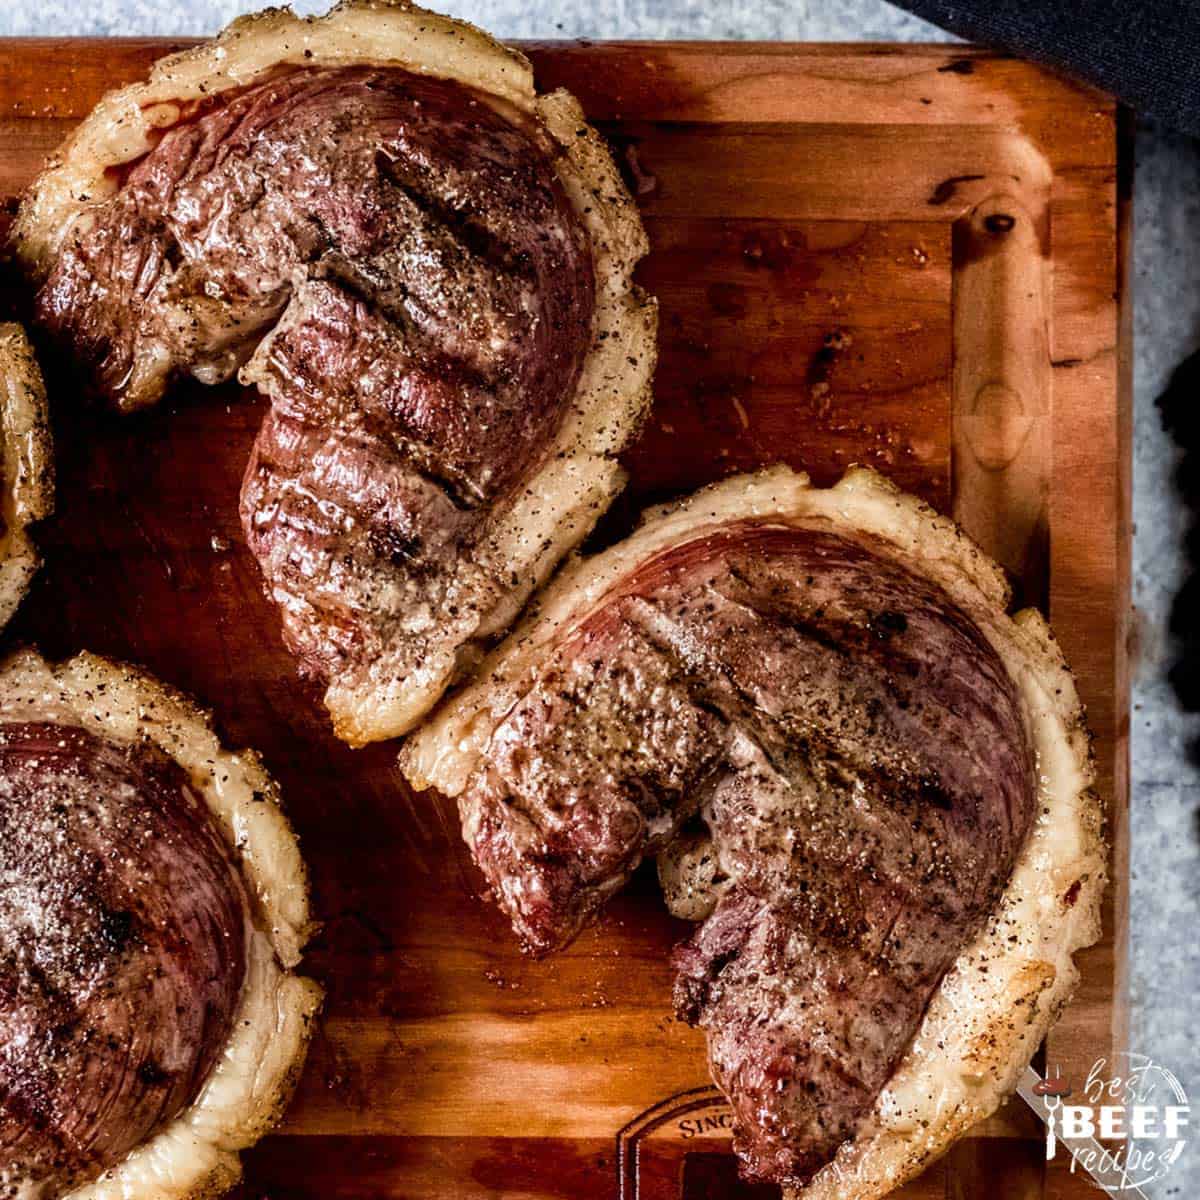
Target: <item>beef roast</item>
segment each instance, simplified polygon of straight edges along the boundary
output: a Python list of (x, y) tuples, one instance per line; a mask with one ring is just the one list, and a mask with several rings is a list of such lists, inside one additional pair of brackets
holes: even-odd
[(205, 805), (177, 764), (146, 745), (117, 743), (73, 726), (34, 722), (0, 724), (0, 1196), (57, 1196), (101, 1172), (166, 1124), (195, 1098), (228, 1039), (245, 974), (247, 903), (239, 874)]
[(637, 866), (697, 815), (707, 825), (718, 867), (716, 909), (676, 953), (678, 1012), (708, 1029), (712, 1072), (734, 1107), (736, 1147), (750, 1175), (793, 1184), (809, 1179), (856, 1130), (904, 1052), (944, 972), (997, 903), (1034, 816), (1033, 754), (1015, 685), (988, 640), (937, 584), (908, 568), (872, 537), (743, 520), (661, 552), (628, 575), (556, 647), (494, 729), (484, 761), (459, 797), (465, 834), (493, 890), (527, 947), (541, 953), (564, 945)]
[(592, 335), (595, 283), (589, 238), (559, 179), (550, 139), (531, 116), (459, 83), (383, 66), (280, 68), (266, 80), (193, 105), (146, 156), (126, 170), (119, 192), (89, 213), (59, 255), (37, 296), (38, 321), (81, 361), (100, 393), (127, 409), (154, 401), (175, 375), (190, 373), (206, 383), (228, 378), (258, 349), (243, 378), (258, 384), (272, 401), (246, 472), (241, 499), (244, 531), (283, 616), (285, 639), (311, 677), (351, 693), (365, 679), (382, 699), (458, 648), (513, 585), (509, 566), (487, 541), (487, 513), (541, 465), (569, 406)]

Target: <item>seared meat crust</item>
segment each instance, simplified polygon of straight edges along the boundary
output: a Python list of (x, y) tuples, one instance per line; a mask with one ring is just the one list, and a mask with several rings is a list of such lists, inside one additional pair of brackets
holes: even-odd
[(177, 1116), (197, 1095), (227, 1041), (245, 976), (247, 900), (228, 845), (179, 765), (146, 745), (120, 744), (79, 728), (45, 722), (0, 723), (0, 1152), (0, 1180), (14, 1180), (25, 1189), (0, 1193), (57, 1195), (113, 1165)]
[(320, 19), (275, 9), (237, 20), (214, 41), (159, 61), (146, 81), (108, 94), (25, 195), (12, 237), (16, 256), (38, 291), (38, 319), (83, 366), (95, 390), (126, 411), (156, 401), (177, 374), (213, 383), (238, 372), (272, 401), (245, 478), (242, 508), (246, 532), (302, 670), (321, 683), (337, 734), (354, 745), (407, 732), (519, 612), (526, 598), (595, 522), (624, 482), (617, 458), (648, 410), (656, 307), (631, 281), (647, 243), (636, 209), (605, 146), (568, 93), (537, 94), (529, 62), (471, 27), (398, 0), (346, 0)]
[(942, 590), (903, 567), (871, 540), (742, 521), (645, 562), (577, 628), (493, 733), (488, 765), (461, 795), (464, 826), (477, 859), (525, 943), (538, 952), (561, 947), (646, 856), (660, 851), (690, 816), (702, 814), (725, 883), (713, 914), (676, 956), (678, 1012), (709, 1029), (713, 1072), (735, 1108), (737, 1148), (751, 1174), (779, 1181), (805, 1181), (852, 1135), (904, 1051), (942, 974), (995, 906), (1033, 817), (1033, 759), (1014, 685), (988, 642)]
[(294, 835), (278, 805), (278, 789), (253, 752), (223, 749), (206, 714), (184, 697), (130, 668), (85, 654), (53, 667), (26, 649), (0, 663), (0, 1196), (24, 1200), (192, 1200), (219, 1194), (238, 1180), (240, 1149), (257, 1141), (279, 1118), (298, 1076), (321, 994), (315, 983), (291, 972), (311, 931), (305, 870)]
[(1010, 616), (1004, 574), (952, 524), (871, 471), (855, 467), (831, 489), (779, 467), (727, 480), (648, 514), (628, 539), (562, 570), (518, 629), (404, 747), (400, 760), (410, 783), (459, 798), (465, 836), (525, 944), (542, 952), (567, 942), (648, 853), (659, 851), (659, 873), (672, 912), (702, 924), (676, 952), (678, 1012), (706, 1027), (712, 1070), (735, 1113), (735, 1141), (750, 1174), (783, 1181), (789, 1200), (877, 1200), (919, 1172), (1009, 1093), (1079, 979), (1071, 955), (1097, 938), (1105, 869), (1102, 823), (1083, 713), (1068, 669), (1042, 617), (1031, 609)]
[(310, 677), (352, 688), (390, 650), (394, 676), (407, 677), (430, 653), (430, 643), (467, 637), (504, 592), (508, 577), (483, 543), (488, 508), (539, 465), (562, 422), (590, 342), (595, 288), (589, 244), (555, 173), (549, 138), (520, 110), (458, 84), (390, 67), (281, 69), (272, 78), (203, 105), (169, 130), (62, 252), (38, 295), (38, 320), (82, 360), (97, 389), (128, 408), (154, 401), (177, 373), (215, 383), (233, 374), (258, 347), (245, 379), (258, 383), (272, 401), (247, 468), (241, 501), (246, 536), (282, 613), (286, 640)]

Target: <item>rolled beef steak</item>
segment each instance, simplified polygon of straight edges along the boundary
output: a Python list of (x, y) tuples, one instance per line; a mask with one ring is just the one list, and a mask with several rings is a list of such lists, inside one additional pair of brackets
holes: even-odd
[[(1034, 820), (1038, 784), (1030, 725), (1018, 687), (992, 641), (948, 589), (883, 537), (852, 522), (753, 514), (767, 501), (739, 505), (737, 480), (691, 502), (690, 516), (657, 536), (654, 519), (629, 543), (575, 569), (465, 699), (404, 753), (409, 777), (457, 792), (466, 841), (525, 947), (539, 954), (564, 946), (643, 861), (703, 824), (704, 894), (690, 897), (692, 914), (706, 919), (675, 953), (677, 1013), (708, 1031), (712, 1073), (734, 1108), (734, 1143), (749, 1176), (796, 1185), (807, 1182), (854, 1138), (907, 1049), (943, 976), (997, 908)], [(479, 755), (456, 777), (437, 758), (459, 754), (475, 746)], [(796, 478), (783, 471), (773, 477), (786, 489)]]
[(0, 722), (0, 1197), (58, 1197), (115, 1164), (169, 1123), (194, 1100), (228, 1040), (246, 971), (247, 901), (238, 870), (202, 799), (177, 764), (145, 743), (120, 743), (80, 728), (49, 722)]
[(487, 507), (541, 462), (569, 404), (590, 339), (594, 289), (589, 244), (554, 172), (551, 153), (535, 125), (458, 83), (391, 68), (285, 69), (270, 80), (223, 97), (165, 135), (60, 257), (37, 296), (37, 320), (73, 349), (105, 396), (132, 407), (158, 398), (172, 376), (188, 372), (209, 383), (231, 377), (267, 335), (250, 376), (272, 401), (246, 471), (241, 508), (246, 537), (282, 614), (286, 640), (306, 671), (323, 684), (370, 667), (387, 650), (408, 643), (396, 673), (418, 666), (426, 637), (470, 630), (498, 599), (506, 581), (475, 554)]
[(994, 651), (945, 593), (886, 555), (868, 538), (737, 522), (643, 563), (578, 626), (493, 734), (490, 762), (461, 797), (464, 825), (478, 863), (526, 945), (539, 952), (563, 946), (645, 857), (659, 853), (687, 820), (701, 814), (727, 882), (711, 916), (675, 955), (679, 1015), (710, 1030), (713, 1068), (738, 1117), (737, 1147), (752, 1175), (779, 1180), (807, 1179), (853, 1132), (908, 1044), (935, 985), (999, 898), (1034, 814), (1034, 765), (1014, 686)]
[[(36, 319), (83, 367), (95, 390), (123, 410), (153, 403), (179, 375), (215, 384), (239, 372), (271, 401), (244, 478), (240, 508), (246, 537), (282, 615), (285, 640), (307, 674), (322, 684), (339, 733), (354, 744), (402, 733), (429, 708), (479, 642), (505, 627), (532, 587), (589, 528), (621, 484), (615, 456), (641, 421), (653, 359), (654, 308), (629, 280), (645, 241), (634, 206), (602, 144), (567, 93), (537, 96), (527, 61), (467, 26), (406, 5), (353, 1), (308, 22), (279, 9), (237, 22), (214, 44), (159, 64), (149, 83), (109, 97), (27, 198), (17, 225), (17, 251), (37, 284)], [(91, 157), (136, 106), (148, 150), (113, 164)], [(69, 209), (65, 234), (44, 214)], [(80, 172), (93, 177), (96, 197), (77, 184)]]
[(239, 1153), (271, 1128), (285, 1107), (303, 1061), (321, 991), (294, 971), (311, 930), (306, 873), (296, 839), (278, 804), (279, 791), (253, 750), (227, 751), (196, 704), (137, 670), (85, 653), (57, 665), (23, 649), (0, 661), (0, 1200), (62, 1200), (117, 1196), (125, 1200), (193, 1200), (222, 1194), (240, 1177)]

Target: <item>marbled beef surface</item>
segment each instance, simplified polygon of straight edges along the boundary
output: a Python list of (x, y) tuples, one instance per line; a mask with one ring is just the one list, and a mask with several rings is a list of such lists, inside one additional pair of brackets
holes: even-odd
[(227, 1040), (245, 974), (246, 898), (237, 871), (204, 803), (176, 764), (146, 747), (117, 744), (75, 727), (46, 723), (0, 724), (0, 1196), (58, 1196), (113, 1164), (159, 1129), (194, 1099)]
[(547, 139), (526, 117), (457, 83), (385, 67), (283, 69), (270, 79), (196, 107), (127, 173), (118, 195), (91, 213), (58, 260), (36, 299), (39, 322), (85, 364), (99, 391), (125, 408), (154, 401), (174, 374), (191, 373), (207, 383), (230, 377), (267, 335), (249, 374), (272, 400), (245, 476), (241, 509), (247, 537), (283, 614), (288, 644), (315, 678), (353, 685), (355, 673), (401, 645), (396, 677), (421, 663), (428, 639), (466, 631), (510, 583), (479, 545), (487, 508), (541, 463), (572, 397), (590, 337), (595, 284), (588, 239), (557, 178)]
[(670, 550), (642, 566), (568, 637), (499, 726), (483, 768), (461, 797), (464, 830), (482, 869), (526, 945), (539, 953), (562, 946), (634, 870), (698, 813), (709, 827), (722, 878), (716, 909), (676, 953), (678, 1011), (708, 1031), (712, 1070), (736, 1113), (735, 1145), (750, 1175), (783, 1182), (809, 1179), (852, 1136), (909, 1043), (938, 981), (1000, 896), (1034, 814), (1034, 765), (1014, 685), (984, 636), (938, 587), (905, 568), (868, 539), (744, 522)]

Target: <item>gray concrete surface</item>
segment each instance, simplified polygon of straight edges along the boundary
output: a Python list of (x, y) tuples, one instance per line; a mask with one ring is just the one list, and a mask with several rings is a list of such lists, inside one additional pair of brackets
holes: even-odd
[[(1145, 125), (1138, 134), (1135, 191), (1135, 487), (1134, 602), (1139, 611), (1142, 651), (1133, 689), (1132, 930), (1132, 1048), (1165, 1064), (1200, 1095), (1200, 1041), (1194, 1034), (1195, 991), (1200, 982), (1200, 943), (1196, 886), (1200, 873), (1200, 769), (1187, 759), (1185, 744), (1200, 732), (1200, 719), (1180, 712), (1165, 678), (1172, 654), (1167, 624), (1171, 601), (1184, 576), (1183, 539), (1190, 521), (1171, 484), (1177, 453), (1161, 427), (1154, 403), (1177, 362), (1200, 346), (1200, 153), (1196, 143)], [(436, 6), (482, 25), (503, 38), (542, 37), (839, 40), (945, 40), (941, 31), (879, 0), (521, 0), (429, 0)], [(200, 35), (212, 33), (238, 13), (262, 6), (250, 0), (67, 0), (3, 0), (0, 35)], [(1148, 1190), (1154, 1198), (1200, 1196), (1200, 1145), (1192, 1145), (1167, 1179)], [(327, 4), (301, 0), (301, 12), (323, 11)]]

